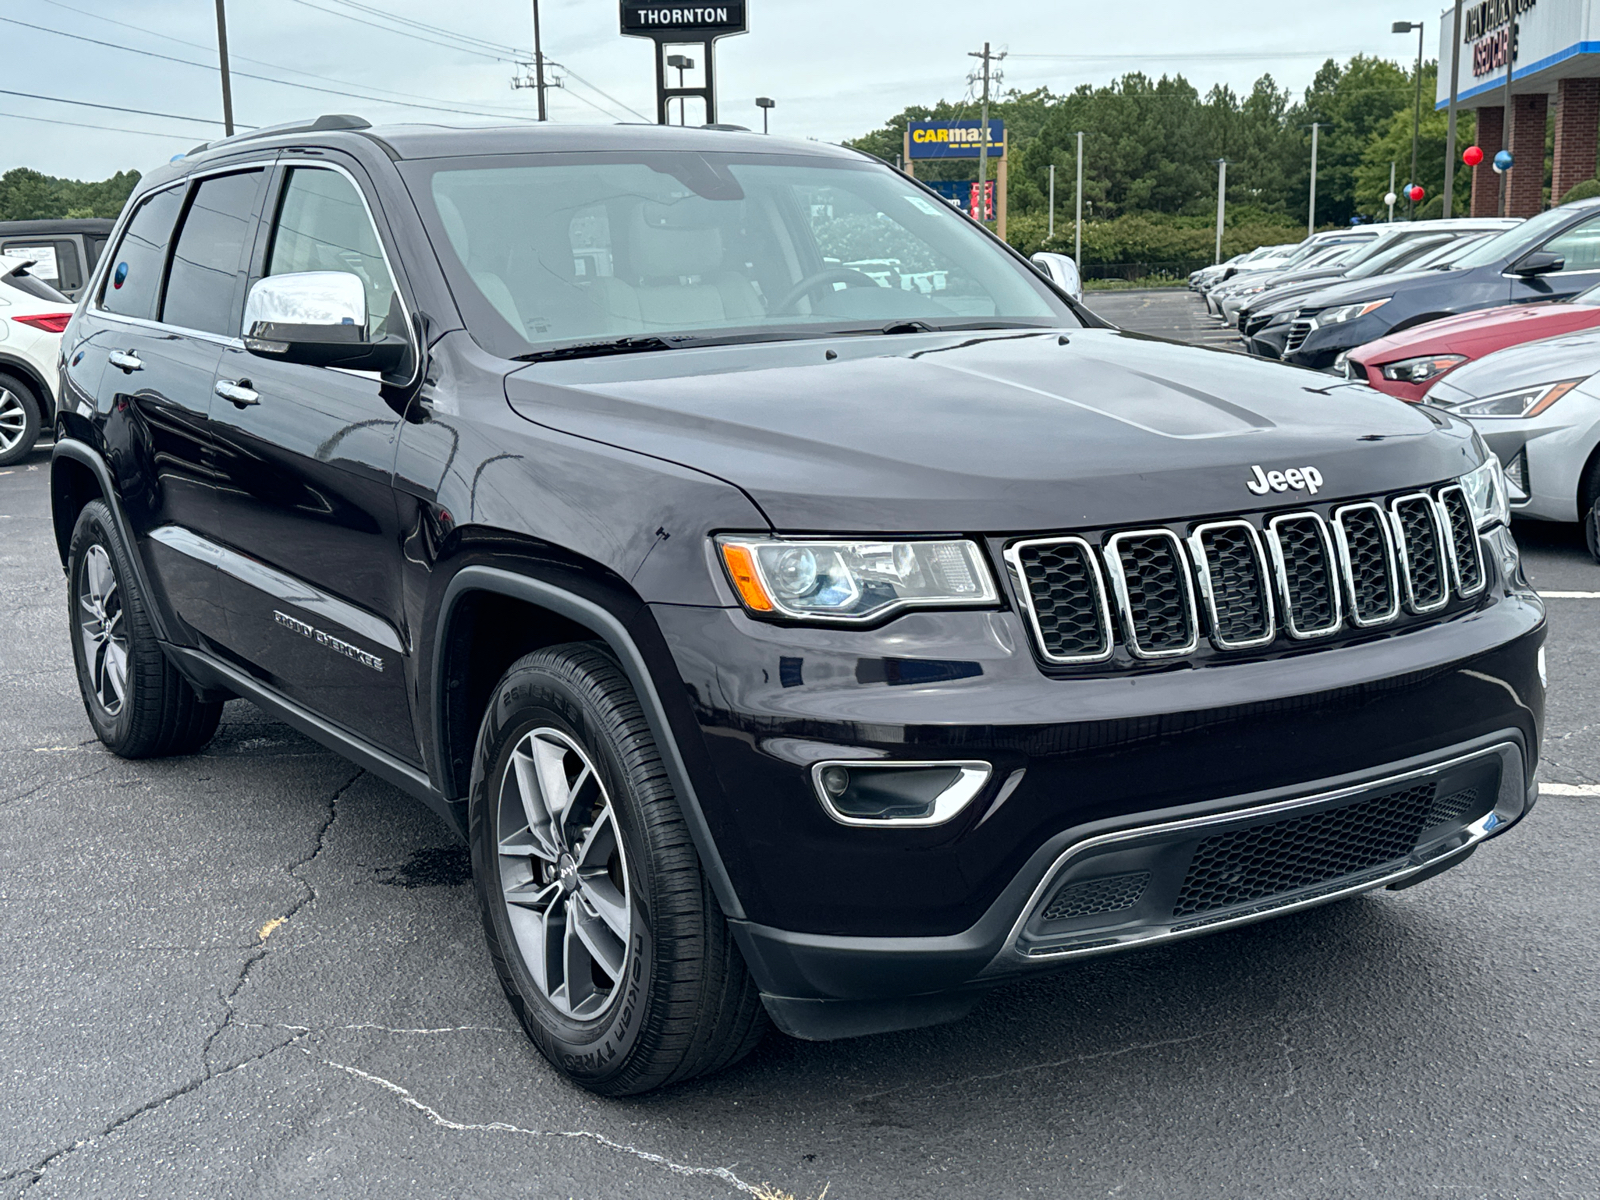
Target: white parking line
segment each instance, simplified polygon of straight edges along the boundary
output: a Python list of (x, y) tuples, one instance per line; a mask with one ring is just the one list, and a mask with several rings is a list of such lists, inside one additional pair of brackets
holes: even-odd
[(1600, 599), (1600, 591), (1543, 591), (1538, 593), (1542, 598), (1553, 599)]
[(1578, 785), (1542, 782), (1539, 786), (1540, 795), (1566, 796), (1571, 797), (1600, 797), (1600, 785)]

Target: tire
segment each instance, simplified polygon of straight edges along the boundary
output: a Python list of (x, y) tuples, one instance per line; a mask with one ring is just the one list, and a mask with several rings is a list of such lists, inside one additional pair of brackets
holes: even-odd
[(562, 1075), (592, 1092), (609, 1097), (634, 1094), (720, 1070), (750, 1053), (767, 1029), (767, 1016), (703, 871), (639, 703), (616, 661), (594, 644), (568, 644), (531, 653), (512, 665), (492, 694), (475, 749), (468, 828), (475, 877), (489, 949), (506, 995), (531, 1040)]
[(28, 384), (11, 374), (0, 373), (0, 467), (9, 466), (19, 461), (31, 452), (39, 436), (42, 420), (42, 410), (39, 398)]
[(69, 607), (71, 636), (80, 689), (91, 725), (102, 743), (121, 758), (136, 759), (186, 754), (199, 750), (212, 738), (221, 717), (222, 704), (205, 702), (164, 656), (149, 620), (147, 603), (105, 502), (96, 499), (85, 505), (76, 522), (69, 552)]

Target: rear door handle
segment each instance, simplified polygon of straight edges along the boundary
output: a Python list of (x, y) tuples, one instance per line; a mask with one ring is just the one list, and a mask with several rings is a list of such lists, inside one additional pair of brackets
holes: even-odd
[(114, 351), (108, 353), (108, 362), (126, 372), (142, 370), (143, 364), (135, 352)]
[(229, 400), (240, 408), (257, 404), (259, 400), (258, 393), (250, 388), (250, 380), (217, 380), (214, 385), (214, 390), (217, 395)]

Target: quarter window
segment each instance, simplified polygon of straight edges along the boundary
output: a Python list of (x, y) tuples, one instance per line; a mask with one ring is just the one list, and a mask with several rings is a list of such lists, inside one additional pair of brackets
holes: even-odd
[(183, 197), (183, 187), (173, 187), (157, 193), (145, 200), (134, 214), (113, 258), (102, 293), (101, 305), (110, 313), (147, 319), (152, 317), (167, 248)]
[(195, 191), (176, 243), (164, 296), (161, 319), (166, 324), (218, 334), (227, 334), (238, 327), (234, 315), (238, 286), (254, 224), (258, 192), (263, 173), (259, 170), (211, 177), (203, 180)]
[(345, 176), (329, 169), (295, 168), (291, 170), (284, 188), (265, 274), (270, 275), (299, 272), (330, 271), (356, 274), (366, 290), (369, 336), (378, 337), (388, 321), (396, 287), (385, 263), (380, 242), (359, 192)]

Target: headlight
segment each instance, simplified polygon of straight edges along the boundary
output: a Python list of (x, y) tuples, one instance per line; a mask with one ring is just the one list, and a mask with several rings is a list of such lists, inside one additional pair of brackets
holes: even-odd
[(1498, 458), (1492, 456), (1479, 467), (1458, 480), (1479, 530), (1498, 524), (1509, 524), (1510, 514), (1508, 495), (1503, 471)]
[(1385, 380), (1413, 383), (1423, 383), (1445, 374), (1466, 360), (1466, 356), (1457, 354), (1447, 354), (1411, 358), (1383, 365), (1380, 372)]
[(855, 540), (848, 541), (761, 540), (726, 537), (717, 539), (721, 555), (744, 608), (756, 614), (851, 623), (870, 621), (904, 608), (990, 605), (998, 600), (994, 582), (977, 546), (968, 540), (918, 541)]
[(1511, 390), (1486, 397), (1442, 406), (1455, 414), (1466, 417), (1515, 418), (1536, 416), (1547, 409), (1568, 392), (1584, 381), (1586, 377)]
[(1390, 298), (1337, 307), (1320, 313), (1316, 319), (1319, 326), (1345, 322), (1368, 314), (1388, 303)]

